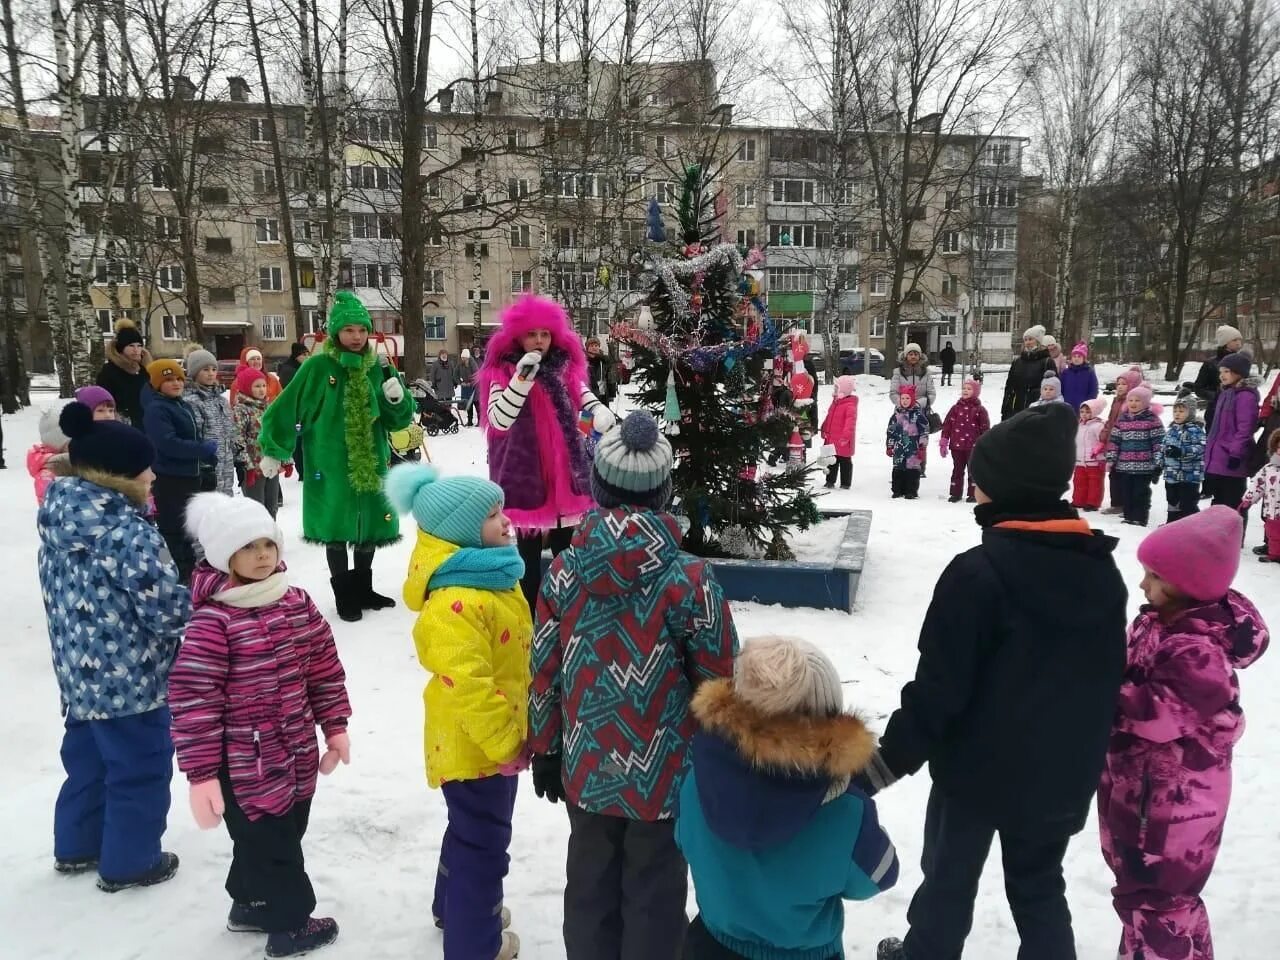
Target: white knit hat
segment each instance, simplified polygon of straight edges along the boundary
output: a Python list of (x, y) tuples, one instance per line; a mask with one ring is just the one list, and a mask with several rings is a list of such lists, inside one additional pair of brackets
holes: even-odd
[(1046, 333), (1041, 340), (1041, 344), (1046, 347), (1051, 346), (1058, 345), (1056, 338)]
[(63, 409), (75, 400), (71, 399), (59, 399), (43, 409), (40, 416), (38, 429), (41, 444), (59, 450), (66, 450), (71, 440), (60, 430), (59, 421)]
[(832, 716), (842, 712), (843, 702), (841, 681), (834, 665), (815, 645), (803, 639), (774, 636), (767, 636), (747, 640), (735, 661), (733, 679), (734, 690), (741, 699), (766, 716), (796, 713), (815, 716)]
[(1235, 339), (1239, 339), (1243, 340), (1243, 336), (1241, 332), (1238, 328), (1228, 325), (1222, 325), (1217, 328), (1215, 335), (1216, 345), (1219, 347), (1225, 347), (1227, 343)]
[(1023, 339), (1033, 339), (1043, 344), (1046, 333), (1045, 326), (1037, 324), (1026, 330), (1023, 335)]
[(246, 497), (232, 497), (216, 492), (196, 494), (188, 503), (186, 517), (186, 529), (200, 544), (210, 565), (228, 574), (230, 559), (235, 552), (261, 538), (270, 539), (275, 543), (283, 559), (283, 535), (278, 525), (261, 503)]
[(915, 352), (922, 355), (924, 352), (918, 344), (913, 342), (906, 345), (903, 351), (903, 357), (912, 352)]

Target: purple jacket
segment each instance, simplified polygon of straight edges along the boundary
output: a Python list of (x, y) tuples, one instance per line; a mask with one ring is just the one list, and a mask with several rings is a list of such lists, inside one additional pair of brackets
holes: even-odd
[(279, 815), (315, 793), (319, 756), (315, 728), (318, 723), (328, 736), (345, 730), (350, 712), (343, 671), (330, 627), (305, 591), (289, 586), (279, 598), (254, 606), (233, 605), (220, 593), (228, 588), (228, 577), (202, 562), (193, 573), (191, 592), (195, 610), (169, 680), (169, 704), (172, 714), (172, 735), (179, 767), (193, 784), (212, 779), (225, 766), (237, 801), (250, 820)]
[(1096, 374), (1091, 364), (1086, 363), (1079, 365), (1069, 365), (1062, 369), (1058, 375), (1061, 382), (1061, 396), (1077, 414), (1084, 402), (1097, 397), (1099, 393), (1099, 386)]
[[(1146, 606), (1128, 630), (1128, 665), (1120, 691), (1098, 800), (1103, 851), (1117, 878), (1115, 896), (1123, 914), (1145, 908), (1165, 892), (1199, 892), (1213, 864), (1230, 795), (1232, 751), (1244, 728), (1236, 671), (1252, 664), (1268, 649), (1269, 633), (1256, 607), (1241, 594), (1230, 590), (1224, 599), (1187, 608), (1168, 623)], [(1131, 939), (1155, 934), (1140, 929), (1125, 933)]]
[(1205, 452), (1205, 470), (1207, 474), (1242, 478), (1248, 475), (1249, 458), (1253, 448), (1253, 435), (1257, 428), (1260, 397), (1257, 388), (1243, 382), (1232, 388), (1224, 388), (1218, 395), (1214, 409)]

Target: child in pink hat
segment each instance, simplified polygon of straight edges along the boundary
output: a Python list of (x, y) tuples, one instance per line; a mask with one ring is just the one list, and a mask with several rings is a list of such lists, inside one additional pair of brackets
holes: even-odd
[(1243, 523), (1236, 510), (1217, 505), (1160, 528), (1142, 540), (1137, 555), (1146, 572), (1141, 585), (1148, 601), (1129, 629), (1127, 665), (1098, 796), (1100, 831), (1104, 857), (1116, 876), (1112, 900), (1123, 925), (1120, 960), (1212, 959), (1213, 955), (1208, 916), (1200, 896), (1215, 863), (1230, 797), (1232, 753), (1244, 729), (1236, 670), (1252, 665), (1266, 650), (1270, 635), (1255, 605), (1230, 587), (1239, 563)]
[(824, 444), (833, 446), (835, 459), (828, 469), (825, 485), (826, 489), (832, 489), (839, 477), (842, 489), (850, 489), (852, 478), (852, 459), (854, 448), (859, 399), (856, 394), (856, 379), (850, 375), (842, 375), (835, 380), (836, 395), (820, 428)]

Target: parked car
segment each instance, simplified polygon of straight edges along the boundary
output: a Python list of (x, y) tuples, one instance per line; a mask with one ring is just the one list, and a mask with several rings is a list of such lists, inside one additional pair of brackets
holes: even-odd
[(880, 351), (873, 348), (869, 351), (870, 357), (868, 370), (867, 350), (862, 348), (840, 350), (839, 359), (840, 371), (842, 375), (855, 374), (863, 374), (880, 375), (884, 367), (884, 356)]

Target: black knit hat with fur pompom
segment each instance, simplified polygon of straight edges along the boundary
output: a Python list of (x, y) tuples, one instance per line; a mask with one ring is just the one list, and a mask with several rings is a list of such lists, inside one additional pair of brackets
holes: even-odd
[(92, 409), (82, 403), (72, 402), (63, 409), (59, 421), (60, 430), (70, 439), (68, 450), (72, 466), (98, 470), (111, 475), (132, 479), (152, 466), (155, 456), (154, 447), (145, 434), (126, 424), (116, 421), (94, 421)]

